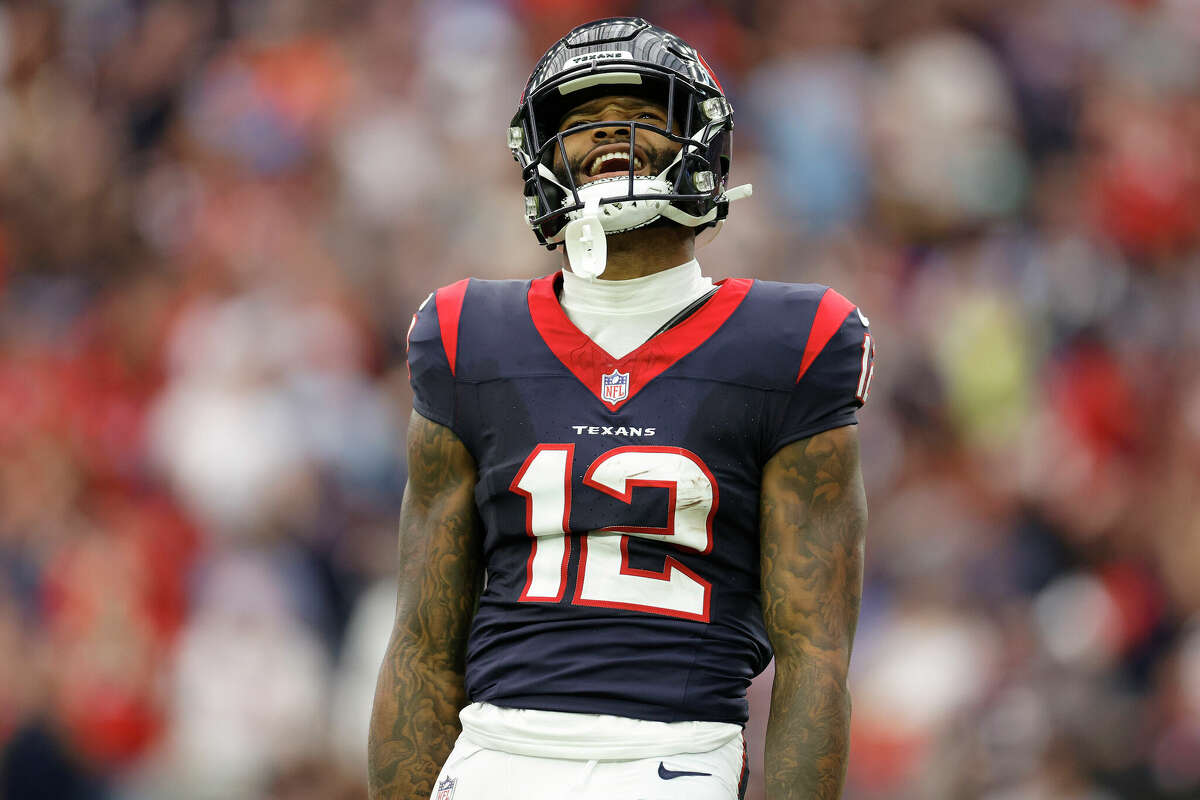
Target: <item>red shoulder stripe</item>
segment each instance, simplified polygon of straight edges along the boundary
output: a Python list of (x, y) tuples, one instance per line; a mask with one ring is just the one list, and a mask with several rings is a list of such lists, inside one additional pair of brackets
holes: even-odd
[(436, 293), (435, 299), (442, 341), (451, 373), (455, 375), (458, 330), (465, 293), (470, 279), (464, 279), (440, 289)]
[(798, 382), (855, 307), (853, 303), (833, 289), (827, 289), (821, 299), (811, 327), (800, 368), (796, 380)]

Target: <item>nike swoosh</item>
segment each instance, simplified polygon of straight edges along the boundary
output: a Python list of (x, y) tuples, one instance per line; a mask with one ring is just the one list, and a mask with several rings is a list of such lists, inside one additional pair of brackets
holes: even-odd
[(670, 770), (665, 767), (664, 763), (660, 761), (658, 769), (658, 776), (664, 780), (669, 780), (681, 777), (692, 776), (711, 776), (711, 773), (690, 771), (678, 771)]

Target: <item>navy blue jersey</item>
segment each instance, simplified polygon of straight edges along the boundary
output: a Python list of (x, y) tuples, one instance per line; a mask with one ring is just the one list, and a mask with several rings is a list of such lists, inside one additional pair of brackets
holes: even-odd
[(745, 689), (772, 657), (759, 603), (759, 498), (762, 469), (773, 453), (790, 442), (853, 422), (869, 386), (874, 348), (863, 317), (848, 300), (826, 287), (730, 279), (689, 318), (618, 360), (607, 354), (570, 323), (557, 300), (558, 274), (531, 281), (463, 281), (439, 290), (420, 308), (410, 332), (409, 362), (417, 412), (455, 431), (475, 459), (478, 475), (475, 498), (483, 526), (486, 581), (470, 636), (465, 684), (471, 701), (520, 708), (618, 715), (650, 720), (746, 722)]

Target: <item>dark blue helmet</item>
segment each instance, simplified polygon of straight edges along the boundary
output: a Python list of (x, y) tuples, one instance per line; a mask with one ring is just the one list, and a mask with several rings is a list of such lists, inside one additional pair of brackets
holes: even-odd
[[(523, 173), (526, 218), (541, 243), (552, 248), (564, 239), (564, 227), (584, 214), (587, 205), (609, 234), (647, 225), (663, 217), (699, 230), (716, 224), (726, 216), (728, 201), (748, 193), (739, 189), (726, 193), (731, 151), (732, 109), (713, 71), (695, 49), (676, 36), (637, 17), (602, 19), (579, 26), (553, 45), (534, 67), (508, 132), (508, 144)], [(597, 127), (611, 128), (614, 122), (591, 122), (558, 132), (559, 123), (570, 109), (602, 95), (623, 95), (650, 98), (667, 109), (667, 129), (642, 121), (621, 122), (629, 127), (628, 174), (578, 185), (572, 174), (555, 174), (551, 167), (557, 149), (565, 163), (564, 136)], [(680, 146), (676, 159), (658, 175), (635, 175), (634, 150), (639, 130), (651, 130)]]

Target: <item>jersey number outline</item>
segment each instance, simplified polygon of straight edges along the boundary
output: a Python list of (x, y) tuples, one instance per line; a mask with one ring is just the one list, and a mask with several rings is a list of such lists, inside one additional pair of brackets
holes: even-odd
[[(699, 457), (682, 447), (625, 446), (606, 451), (591, 463), (583, 479), (584, 485), (631, 504), (637, 486), (666, 488), (668, 495), (668, 519), (664, 528), (615, 525), (593, 530), (580, 536), (580, 566), (571, 602), (575, 605), (633, 610), (704, 622), (710, 621), (711, 584), (668, 554), (660, 571), (630, 567), (628, 547), (631, 536), (661, 541), (701, 554), (710, 553), (713, 544), (712, 525), (719, 499), (716, 481)], [(527, 457), (509, 487), (525, 500), (525, 531), (532, 540), (520, 602), (560, 602), (566, 593), (571, 546), (569, 524), (575, 444), (541, 444)]]
[(873, 338), (870, 333), (865, 333), (862, 346), (862, 360), (859, 379), (856, 390), (855, 398), (860, 404), (865, 403), (869, 395), (871, 381), (874, 374), (875, 347)]

